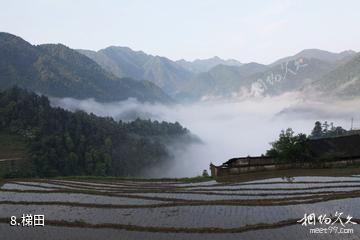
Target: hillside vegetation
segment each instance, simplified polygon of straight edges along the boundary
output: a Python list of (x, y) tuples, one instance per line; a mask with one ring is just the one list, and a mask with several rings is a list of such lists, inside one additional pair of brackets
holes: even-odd
[(19, 135), (11, 133), (6, 130), (0, 130), (0, 177), (15, 177), (20, 175), (23, 176), (29, 176), (31, 171), (31, 166), (30, 157), (29, 146), (25, 138)]
[[(159, 122), (139, 119), (128, 123), (120, 121), (116, 121), (111, 118), (100, 117), (80, 111), (72, 112), (59, 108), (54, 108), (50, 106), (48, 98), (44, 96), (40, 96), (16, 87), (0, 93), (0, 131), (6, 130), (13, 134), (19, 135), (28, 142), (33, 170), (32, 175), (41, 177), (50, 176), (85, 175), (132, 176), (141, 176), (145, 168), (146, 169), (164, 164), (172, 159), (164, 144), (170, 144), (175, 141), (183, 140), (187, 142), (192, 140), (188, 130), (184, 128), (178, 123)], [(14, 152), (22, 152), (19, 144), (13, 144)], [(3, 142), (10, 140), (6, 135), (1, 135)], [(7, 151), (10, 157), (12, 151)]]

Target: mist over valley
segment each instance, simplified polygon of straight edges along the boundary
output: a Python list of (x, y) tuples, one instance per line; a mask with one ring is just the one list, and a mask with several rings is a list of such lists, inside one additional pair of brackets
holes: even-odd
[(41, 240), (119, 240), (256, 240), (349, 240), (360, 239), (360, 31), (358, 31), (360, 1), (226, 0), (222, 1), (108, 0), (52, 0), (1, 0), (0, 5), (0, 240), (36, 239)]
[(355, 118), (355, 127), (360, 127), (359, 114), (356, 110), (360, 100), (328, 102), (305, 102), (298, 93), (288, 93), (275, 97), (265, 97), (251, 98), (240, 101), (212, 101), (183, 104), (168, 105), (147, 103), (141, 103), (134, 99), (119, 102), (105, 103), (98, 102), (93, 99), (79, 100), (70, 98), (58, 99), (52, 99), (52, 104), (73, 111), (80, 110), (102, 116), (110, 116), (117, 120), (131, 121), (137, 118), (161, 121), (179, 122), (193, 134), (200, 138), (201, 142), (188, 143), (176, 142), (167, 147), (176, 158), (168, 165), (150, 170), (146, 175), (154, 177), (187, 177), (200, 175), (203, 169), (208, 169), (210, 163), (217, 165), (233, 157), (246, 156), (257, 156), (265, 153), (270, 147), (270, 143), (276, 140), (281, 130), (292, 128), (295, 132), (310, 134), (315, 121), (327, 121), (348, 129), (351, 127), (351, 119)]
[(180, 137), (165, 144), (170, 159), (161, 166), (147, 166), (139, 175), (158, 177), (175, 176), (179, 177), (200, 175), (203, 169), (208, 169), (209, 163), (220, 164), (231, 157), (246, 156), (254, 156), (264, 154), (283, 129), (292, 128), (296, 132), (310, 134), (315, 121), (327, 121), (350, 129), (350, 122), (354, 117), (356, 125), (359, 116), (356, 111), (359, 92), (354, 90), (360, 87), (360, 56), (354, 51), (344, 51), (337, 53), (316, 49), (306, 49), (292, 56), (282, 58), (271, 64), (247, 63), (232, 59), (226, 60), (216, 57), (191, 61), (174, 61), (165, 57), (151, 55), (141, 51), (134, 51), (127, 47), (110, 47), (97, 51), (71, 49), (61, 44), (32, 45), (19, 37), (8, 33), (0, 33), (0, 66), (3, 71), (0, 80), (2, 89), (7, 89), (15, 85), (50, 97), (52, 105), (73, 111), (80, 110), (100, 116), (108, 117), (130, 123), (136, 119), (156, 121), (177, 122), (189, 130), (192, 135), (198, 137), (200, 141), (187, 141)]

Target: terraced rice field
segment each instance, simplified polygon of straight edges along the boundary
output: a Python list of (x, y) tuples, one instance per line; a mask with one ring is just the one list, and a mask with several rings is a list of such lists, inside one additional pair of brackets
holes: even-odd
[[(254, 181), (227, 183), (212, 181), (195, 183), (119, 180), (113, 181), (57, 180), (53, 179), (39, 180), (15, 180), (2, 182), (0, 189), (0, 239), (38, 239), (176, 239), (344, 239), (360, 239), (360, 224), (346, 225), (355, 231), (351, 234), (310, 234), (309, 229), (314, 227), (304, 226), (297, 222), (306, 214), (311, 214), (333, 216), (337, 211), (353, 217), (352, 221), (360, 223), (360, 180), (359, 176), (337, 177), (316, 177), (304, 176), (290, 179), (274, 178)], [(22, 217), (22, 214), (45, 214), (45, 227), (20, 227), (10, 226), (10, 216)]]

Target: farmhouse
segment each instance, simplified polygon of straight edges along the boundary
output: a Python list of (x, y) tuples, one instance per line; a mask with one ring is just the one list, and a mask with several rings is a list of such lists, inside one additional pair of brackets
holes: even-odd
[(274, 158), (264, 156), (232, 158), (225, 162), (221, 165), (217, 166), (210, 164), (211, 175), (214, 177), (218, 177), (232, 175), (237, 175), (242, 173), (280, 169), (303, 168), (321, 168), (342, 167), (356, 164), (360, 164), (360, 132), (355, 132), (349, 135), (314, 139), (307, 140), (308, 156), (306, 160), (293, 162), (289, 161), (281, 162)]

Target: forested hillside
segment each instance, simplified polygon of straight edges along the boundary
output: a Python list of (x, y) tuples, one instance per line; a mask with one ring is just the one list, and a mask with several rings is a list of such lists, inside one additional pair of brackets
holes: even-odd
[[(100, 117), (80, 111), (72, 112), (59, 108), (51, 107), (48, 98), (44, 96), (40, 96), (16, 87), (0, 93), (0, 130), (16, 135), (25, 139), (29, 146), (30, 156), (28, 160), (32, 163), (33, 168), (31, 175), (41, 177), (75, 175), (100, 175), (123, 176), (140, 176), (145, 169), (163, 164), (172, 159), (171, 155), (167, 150), (165, 143), (170, 145), (172, 141), (192, 139), (188, 130), (184, 128), (178, 123), (161, 122), (146, 120), (138, 120), (128, 123), (107, 118)], [(18, 176), (23, 175), (19, 171)]]

